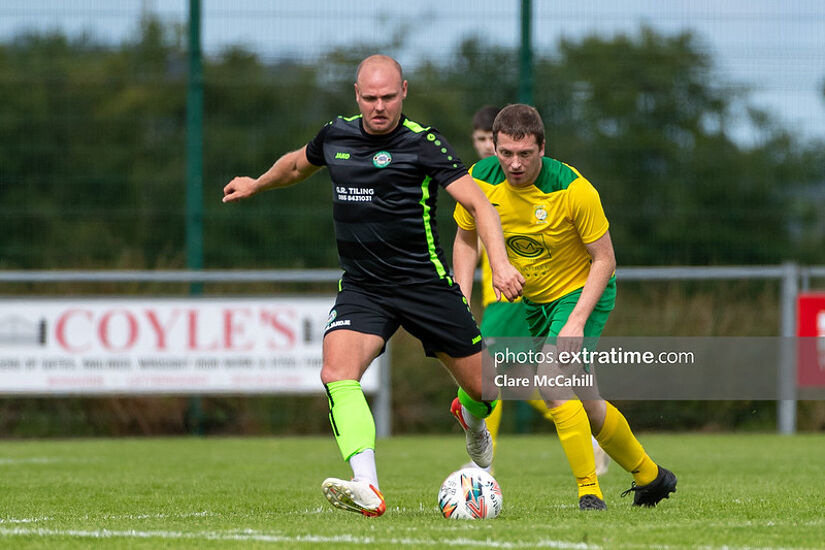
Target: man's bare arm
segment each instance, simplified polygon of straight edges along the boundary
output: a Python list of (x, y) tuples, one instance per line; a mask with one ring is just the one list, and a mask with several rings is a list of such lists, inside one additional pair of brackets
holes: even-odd
[(245, 199), (265, 190), (289, 186), (304, 180), (317, 171), (320, 167), (313, 165), (307, 160), (306, 151), (306, 145), (303, 148), (287, 153), (278, 159), (269, 170), (257, 178), (243, 177), (236, 177), (224, 187), (223, 203)]

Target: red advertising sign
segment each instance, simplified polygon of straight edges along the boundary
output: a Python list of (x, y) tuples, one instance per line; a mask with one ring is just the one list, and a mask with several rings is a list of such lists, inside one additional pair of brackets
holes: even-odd
[[(273, 298), (269, 297), (223, 298), (0, 299), (0, 394), (209, 394), (318, 393), (323, 391), (319, 376), (322, 363), (322, 341), (325, 328), (328, 324), (334, 297)], [(370, 369), (360, 383), (366, 391), (376, 391), (379, 385), (377, 369)]]
[(798, 295), (797, 308), (797, 333), (799, 337), (798, 354), (797, 382), (799, 387), (825, 387), (825, 293), (807, 293)]

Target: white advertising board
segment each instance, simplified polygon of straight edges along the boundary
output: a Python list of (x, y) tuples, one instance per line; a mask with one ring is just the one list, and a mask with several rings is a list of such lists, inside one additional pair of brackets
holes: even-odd
[[(320, 377), (323, 332), (334, 297), (296, 298), (175, 298), (0, 299), (0, 394), (56, 395), (61, 394), (235, 394), (308, 393), (324, 392)], [(379, 376), (377, 363), (369, 369), (361, 381), (364, 390), (369, 392), (378, 390)]]

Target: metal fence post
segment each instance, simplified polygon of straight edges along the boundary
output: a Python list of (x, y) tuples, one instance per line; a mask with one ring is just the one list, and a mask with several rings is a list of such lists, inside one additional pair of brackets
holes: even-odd
[(522, 103), (533, 105), (533, 84), (534, 80), (533, 73), (532, 29), (533, 25), (532, 3), (531, 0), (521, 0), (521, 23), (520, 27), (521, 43), (519, 55), (519, 69), (518, 100)]
[(803, 266), (800, 270), (801, 287), (800, 288), (801, 292), (808, 292), (810, 289), (811, 269)]
[[(203, 266), (203, 231), (202, 227), (203, 209), (203, 83), (201, 37), (201, 0), (189, 0), (188, 44), (189, 70), (187, 90), (187, 126), (186, 141), (187, 145), (186, 166), (186, 246), (187, 268), (199, 271)], [(204, 418), (202, 396), (196, 395), (189, 398), (187, 416), (192, 435), (203, 435), (203, 423)], [(203, 293), (203, 284), (192, 282), (190, 286), (190, 294), (199, 295)]]
[(783, 268), (783, 274), (781, 284), (781, 300), (780, 335), (782, 339), (780, 362), (778, 370), (778, 379), (777, 426), (779, 434), (792, 434), (796, 432), (796, 408), (797, 404), (796, 395), (796, 301), (799, 289), (799, 279), (800, 273), (799, 266), (794, 263), (784, 263)]
[(375, 396), (373, 411), (376, 429), (376, 436), (383, 438), (391, 436), (392, 415), (391, 406), (392, 399), (391, 390), (391, 343), (387, 340), (385, 353), (381, 355), (378, 362), (379, 372), (379, 389)]

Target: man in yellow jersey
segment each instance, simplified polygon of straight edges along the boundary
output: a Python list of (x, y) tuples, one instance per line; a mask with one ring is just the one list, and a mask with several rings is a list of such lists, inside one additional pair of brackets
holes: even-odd
[[(606, 219), (597, 191), (577, 170), (561, 162), (544, 156), (545, 149), (544, 126), (538, 113), (533, 107), (518, 104), (504, 107), (492, 125), (496, 155), (476, 163), (469, 172), (499, 212), (511, 262), (525, 275), (523, 307), (531, 335), (558, 343), (558, 352), (581, 349), (582, 340), (598, 338), (616, 301), (615, 257)], [(601, 399), (576, 400), (550, 399), (548, 403), (562, 445), (578, 486), (579, 507), (584, 510), (607, 508), (598, 481), (590, 437), (592, 433), (607, 454), (634, 477), (631, 488), (622, 495), (634, 492), (634, 505), (653, 507), (676, 490), (677, 478), (672, 472), (658, 465), (649, 457), (633, 434), (624, 416), (611, 404)], [(478, 259), (478, 240), (474, 218), (458, 204), (454, 216), (459, 227), (454, 246), (454, 266), (456, 279), (469, 300), (472, 290), (473, 273)]]
[[(480, 247), (480, 265), (482, 273), (482, 302), (484, 311), (480, 328), (488, 347), (495, 347), (495, 338), (527, 338), (530, 334), (520, 298), (512, 302), (505, 300), (497, 301), (492, 283), (492, 274), (484, 248)], [(500, 110), (497, 106), (488, 105), (477, 110), (472, 119), (473, 127), (472, 142), (479, 158), (484, 159), (495, 155), (495, 146), (493, 140), (493, 123)], [(492, 438), (494, 453), (497, 446), (502, 410), (504, 402), (500, 401), (498, 406), (486, 420), (487, 426)], [(599, 446), (594, 437), (592, 439), (597, 475), (606, 474), (611, 459)], [(547, 420), (552, 421), (552, 415), (543, 399), (531, 399), (526, 401)], [(471, 461), (464, 467), (480, 467)], [(489, 466), (483, 469), (490, 471), (493, 466)]]

